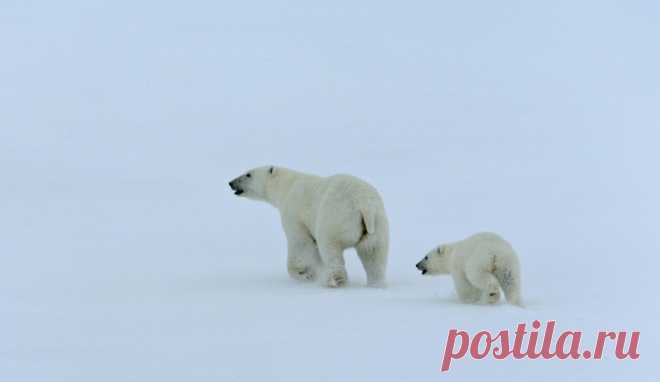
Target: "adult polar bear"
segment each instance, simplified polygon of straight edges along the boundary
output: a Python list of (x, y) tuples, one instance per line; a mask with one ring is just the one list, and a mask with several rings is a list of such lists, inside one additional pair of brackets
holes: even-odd
[(280, 167), (266, 166), (250, 170), (228, 183), (236, 195), (267, 202), (279, 210), (288, 245), (287, 269), (291, 277), (300, 280), (314, 280), (321, 274), (327, 287), (338, 287), (346, 284), (347, 276), (343, 255), (345, 249), (354, 247), (365, 269), (369, 286), (384, 286), (389, 242), (389, 226), (382, 200), (375, 188), (358, 178), (347, 175), (336, 175), (328, 177), (321, 177)]

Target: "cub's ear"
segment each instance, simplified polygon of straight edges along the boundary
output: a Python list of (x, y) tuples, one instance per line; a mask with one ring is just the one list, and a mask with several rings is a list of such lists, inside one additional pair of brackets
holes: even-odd
[(269, 174), (273, 174), (274, 170), (274, 168), (272, 165), (269, 169)]
[(445, 245), (442, 245), (438, 247), (436, 251), (438, 254), (443, 255), (446, 251), (446, 249)]

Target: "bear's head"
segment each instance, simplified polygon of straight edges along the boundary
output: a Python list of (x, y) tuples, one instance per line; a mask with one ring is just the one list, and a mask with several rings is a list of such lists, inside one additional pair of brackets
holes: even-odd
[(450, 273), (450, 254), (451, 250), (448, 245), (441, 245), (427, 253), (423, 259), (416, 264), (416, 268), (422, 272), (422, 275), (427, 275), (446, 274)]
[(249, 170), (245, 173), (229, 182), (229, 186), (233, 190), (235, 195), (257, 200), (267, 200), (268, 196), (269, 183), (271, 183), (275, 175), (276, 170), (274, 166), (264, 166)]

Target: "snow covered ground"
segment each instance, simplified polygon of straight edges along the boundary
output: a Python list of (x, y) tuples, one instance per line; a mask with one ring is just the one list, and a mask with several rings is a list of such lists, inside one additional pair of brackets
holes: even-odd
[[(545, 5), (510, 2), (467, 2), (460, 5), (333, 2), (322, 6), (307, 3), (245, 2), (137, 3), (125, 1), (31, 2), (8, 1), (0, 5), (0, 186), (0, 381), (396, 381), (473, 380), (484, 377), (499, 380), (657, 380), (658, 317), (658, 159), (660, 87), (657, 5), (649, 2), (554, 2)], [(354, 251), (346, 252), (350, 285), (337, 291), (291, 281), (286, 274), (284, 237), (274, 208), (234, 197), (226, 182), (250, 167), (268, 163), (320, 174), (351, 173), (372, 182), (382, 193), (392, 226), (388, 289), (369, 289)], [(439, 371), (448, 329), (501, 331), (535, 320), (556, 320), (559, 330), (581, 330), (588, 349), (600, 330), (641, 330), (638, 361), (617, 360), (609, 350), (603, 360), (455, 360), (447, 374)], [(430, 247), (483, 230), (498, 231), (514, 245), (522, 260), (525, 307), (463, 305), (457, 301), (449, 278), (422, 278), (413, 266)]]

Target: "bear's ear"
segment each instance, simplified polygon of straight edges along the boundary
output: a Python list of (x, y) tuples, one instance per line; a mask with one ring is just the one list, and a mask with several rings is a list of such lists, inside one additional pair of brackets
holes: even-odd
[(442, 245), (437, 248), (437, 253), (441, 255), (442, 255), (446, 252), (445, 247), (446, 246)]
[(273, 174), (274, 170), (274, 166), (271, 166), (269, 169), (269, 174)]

